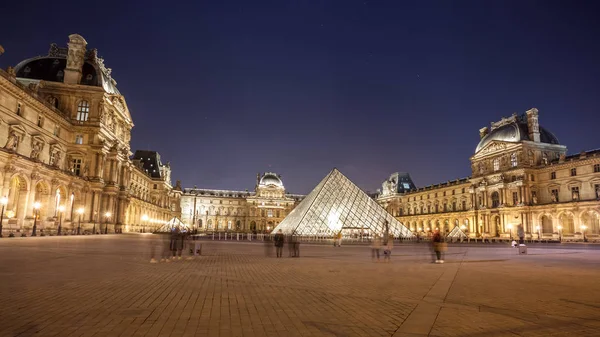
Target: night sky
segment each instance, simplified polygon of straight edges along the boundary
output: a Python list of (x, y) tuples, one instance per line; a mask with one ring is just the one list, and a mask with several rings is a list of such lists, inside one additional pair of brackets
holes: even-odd
[(597, 19), (600, 7), (592, 1), (288, 1), (214, 0), (181, 6), (179, 2), (151, 1), (127, 2), (93, 1), (32, 2), (12, 1), (1, 4), (0, 43), (7, 50), (0, 58), (1, 68), (17, 64), (20, 60), (46, 53), (51, 42), (66, 46), (69, 34), (80, 33), (88, 42), (88, 48), (97, 48), (126, 98), (134, 123), (131, 148), (156, 150), (172, 165), (174, 181), (180, 179), (185, 187), (253, 190), (256, 172), (273, 171), (280, 174), (289, 193), (307, 193), (335, 166), (364, 189), (373, 191), (394, 171), (408, 171), (418, 187), (471, 175), (469, 160), (479, 140), (478, 130), (496, 119), (538, 107), (541, 125), (552, 131), (571, 153), (600, 147), (598, 128), (600, 105), (600, 25)]

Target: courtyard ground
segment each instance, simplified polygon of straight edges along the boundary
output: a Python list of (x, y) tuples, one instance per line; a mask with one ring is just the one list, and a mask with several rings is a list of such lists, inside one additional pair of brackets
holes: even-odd
[(263, 245), (258, 243), (203, 241), (202, 255), (193, 259), (153, 264), (149, 263), (151, 235), (109, 235), (107, 236), (15, 238), (0, 238), (0, 336), (428, 336), (600, 336), (600, 250), (554, 246), (530, 246), (528, 255), (517, 255), (516, 250), (504, 245), (458, 245), (450, 247), (444, 264), (432, 264), (427, 244), (405, 244), (394, 247), (391, 263), (372, 263), (368, 246), (301, 245), (301, 258), (283, 258), (265, 257)]

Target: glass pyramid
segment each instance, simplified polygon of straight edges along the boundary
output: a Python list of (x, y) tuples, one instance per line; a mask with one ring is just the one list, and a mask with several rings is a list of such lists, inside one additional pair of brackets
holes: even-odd
[(458, 227), (460, 226), (456, 226), (448, 233), (447, 237), (452, 238), (467, 238), (467, 235)]
[(280, 229), (284, 234), (333, 236), (342, 231), (353, 233), (376, 235), (384, 235), (386, 231), (384, 222), (388, 222), (389, 233), (397, 237), (407, 238), (413, 236), (412, 232), (398, 221), (375, 201), (371, 198), (338, 170), (334, 168), (272, 232), (277, 233)]

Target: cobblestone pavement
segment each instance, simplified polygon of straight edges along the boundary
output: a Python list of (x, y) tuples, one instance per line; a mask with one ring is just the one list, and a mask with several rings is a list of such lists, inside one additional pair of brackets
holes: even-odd
[(152, 235), (111, 235), (105, 236), (17, 238), (0, 238), (0, 336), (382, 336), (600, 336), (600, 251), (592, 250), (531, 248), (527, 256), (520, 256), (510, 247), (450, 247), (445, 264), (431, 264), (428, 248), (425, 244), (396, 245), (391, 263), (372, 263), (368, 247), (303, 245), (300, 258), (283, 258), (265, 257), (263, 244), (244, 242), (203, 242), (202, 257), (150, 264), (150, 243), (157, 238)]

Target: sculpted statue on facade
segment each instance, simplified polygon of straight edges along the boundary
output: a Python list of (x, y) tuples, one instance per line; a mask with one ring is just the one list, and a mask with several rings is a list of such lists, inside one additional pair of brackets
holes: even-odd
[(557, 197), (555, 193), (551, 193), (551, 198), (552, 202), (557, 202)]
[(596, 198), (599, 199), (600, 199), (600, 185), (595, 185), (595, 190)]
[(59, 167), (61, 158), (61, 153), (60, 151), (56, 151), (52, 157), (53, 158), (51, 163), (50, 164), (50, 165), (55, 167)]
[(15, 131), (13, 130), (14, 131), (10, 131), (9, 136), (5, 145), (4, 148), (9, 150), (12, 151), (16, 151), (19, 143), (19, 138)]
[(30, 153), (30, 158), (34, 160), (39, 160), (39, 156), (41, 152), (43, 145), (40, 141), (34, 141), (32, 148), (31, 155)]
[(16, 72), (14, 68), (9, 66), (8, 68), (7, 66), (7, 71), (6, 71), (9, 76), (12, 77), (16, 77)]

